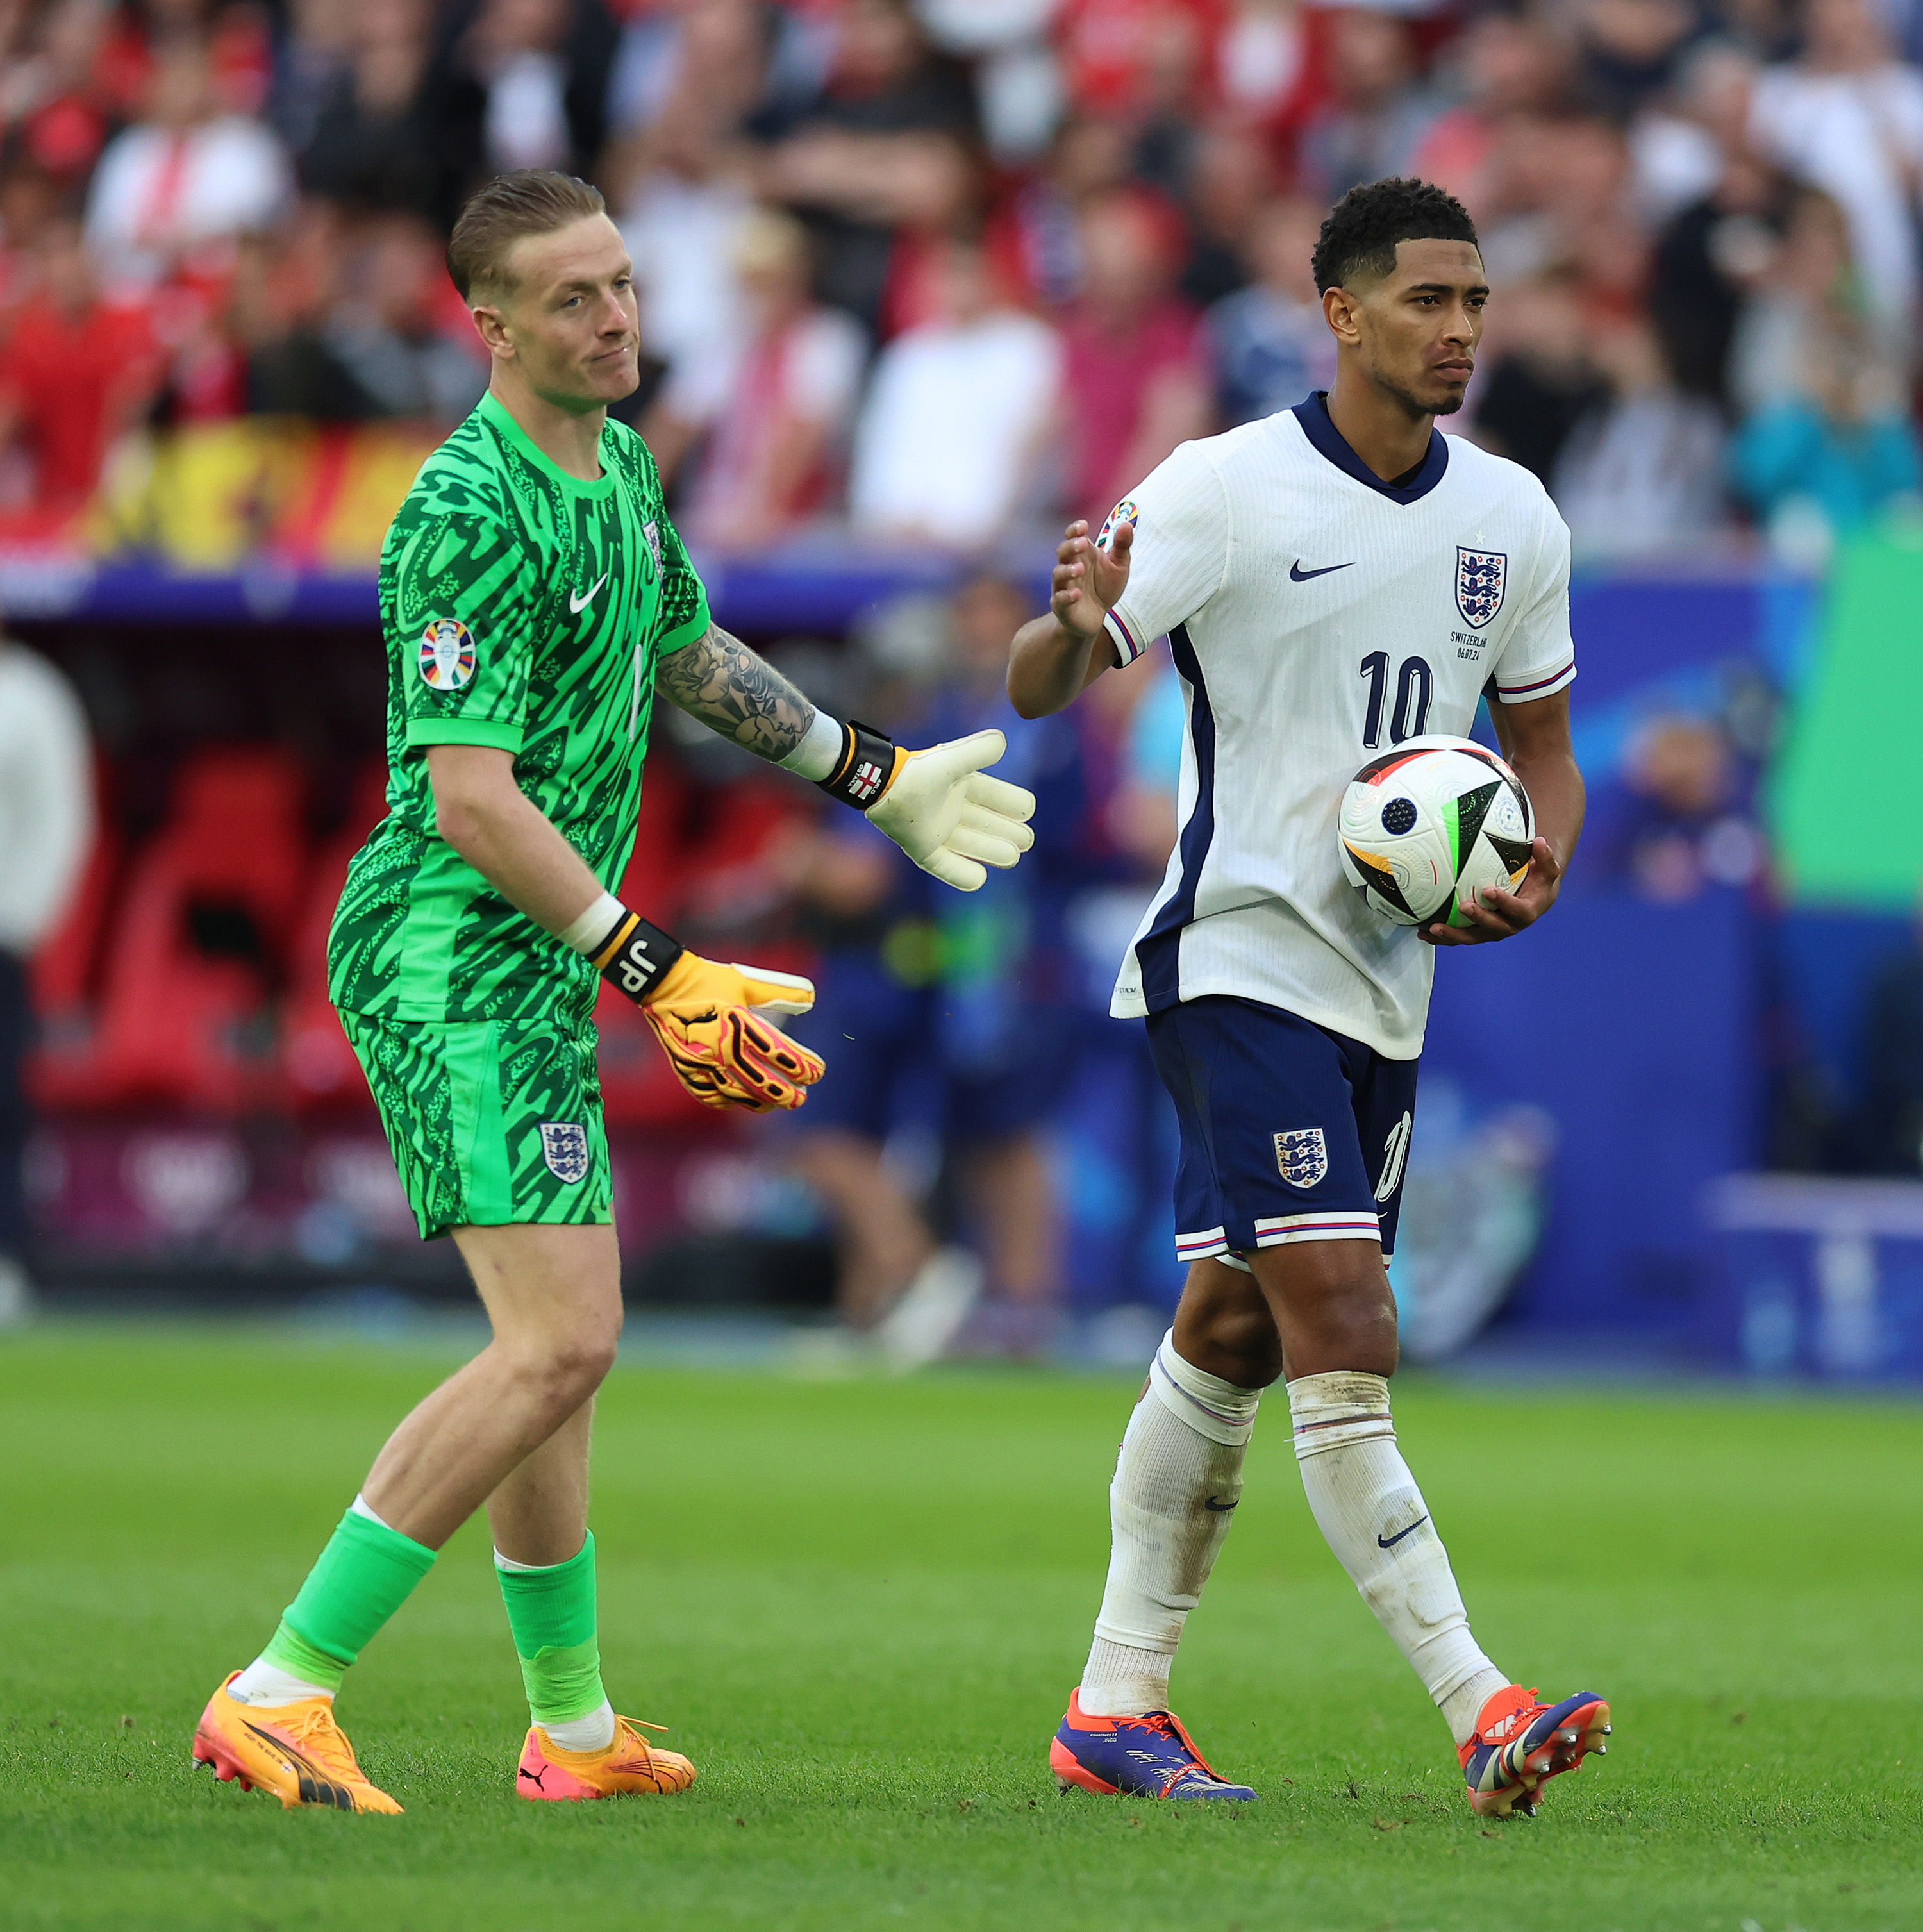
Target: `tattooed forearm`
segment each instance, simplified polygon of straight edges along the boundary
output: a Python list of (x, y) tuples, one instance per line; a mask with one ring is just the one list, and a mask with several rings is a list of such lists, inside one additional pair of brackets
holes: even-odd
[(731, 634), (712, 624), (704, 638), (662, 659), (657, 675), (657, 688), (676, 705), (756, 755), (774, 762), (789, 755), (806, 735), (814, 716), (814, 706), (800, 691)]

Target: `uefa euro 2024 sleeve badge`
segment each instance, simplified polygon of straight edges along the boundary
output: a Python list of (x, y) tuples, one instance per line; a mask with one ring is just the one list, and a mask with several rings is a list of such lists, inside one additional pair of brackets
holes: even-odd
[(1466, 622), (1478, 630), (1486, 627), (1498, 614), (1502, 604), (1506, 586), (1506, 554), (1470, 549), (1458, 545), (1456, 595), (1460, 611)]
[(1124, 524), (1132, 526), (1138, 523), (1139, 517), (1138, 508), (1134, 500), (1125, 498), (1116, 504), (1102, 526), (1096, 539), (1097, 548), (1108, 549), (1117, 530)]
[(466, 626), (457, 618), (443, 617), (430, 620), (422, 634), (418, 655), (419, 672), (424, 682), (436, 692), (452, 692), (462, 689), (472, 680), (476, 664), (474, 638)]
[(1291, 1186), (1305, 1190), (1312, 1189), (1325, 1178), (1329, 1167), (1324, 1132), (1318, 1126), (1276, 1132), (1273, 1136), (1280, 1177)]
[(577, 1184), (587, 1174), (590, 1162), (589, 1143), (585, 1127), (578, 1124), (545, 1122), (540, 1124), (539, 1130), (545, 1164), (558, 1180), (566, 1184)]

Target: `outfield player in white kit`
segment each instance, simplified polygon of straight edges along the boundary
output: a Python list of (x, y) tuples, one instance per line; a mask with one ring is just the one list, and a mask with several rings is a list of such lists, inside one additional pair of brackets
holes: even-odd
[[(1048, 713), (1166, 633), (1188, 703), (1178, 849), (1123, 965), (1112, 1011), (1143, 1018), (1181, 1126), (1176, 1241), (1188, 1282), (1125, 1436), (1112, 1490), (1112, 1557), (1090, 1656), (1049, 1755), (1064, 1786), (1177, 1798), (1254, 1798), (1210, 1769), (1167, 1705), (1172, 1655), (1231, 1522), (1261, 1390), (1286, 1376), (1297, 1451), (1312, 1509), (1334, 1551), (1442, 1711), (1479, 1813), (1534, 1812), (1543, 1780), (1604, 1748), (1609, 1706), (1591, 1692), (1546, 1704), (1492, 1665), (1473, 1640), (1444, 1546), (1395, 1442), (1387, 1380), (1397, 1364), (1395, 1306), (1388, 1277), (1436, 946), (1508, 939), (1549, 910), (1582, 825), (1585, 793), (1569, 741), (1568, 532), (1530, 472), (1433, 428), (1462, 403), (1488, 296), (1473, 224), (1456, 201), (1427, 183), (1390, 179), (1352, 190), (1324, 222), (1313, 266), (1339, 359), (1334, 392), (1221, 436), (1182, 446), (1117, 508), (1097, 538), (1075, 523), (1059, 550), (1050, 612), (1017, 634), (1007, 682), (1023, 716)], [(1357, 767), (1425, 730), (1467, 734), (1486, 690), (1504, 752), (1531, 794), (1540, 833), (1522, 887), (1463, 908), (1469, 928), (1393, 926), (1346, 881), (1337, 856), (1338, 801)]]

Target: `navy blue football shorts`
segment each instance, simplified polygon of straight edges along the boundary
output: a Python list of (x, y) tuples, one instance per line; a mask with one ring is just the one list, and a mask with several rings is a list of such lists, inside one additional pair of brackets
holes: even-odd
[(1233, 998), (1212, 995), (1182, 1003), (1148, 1018), (1150, 1052), (1178, 1112), (1180, 1147), (1174, 1192), (1177, 1256), (1184, 1263), (1210, 1257), (1235, 1258), (1250, 1250), (1316, 1240), (1368, 1239), (1391, 1254), (1413, 1122), (1418, 1061), (1388, 1058), (1367, 1046), (1275, 1006)]

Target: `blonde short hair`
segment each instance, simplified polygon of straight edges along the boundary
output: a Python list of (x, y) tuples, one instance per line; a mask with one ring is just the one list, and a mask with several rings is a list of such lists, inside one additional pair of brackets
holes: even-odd
[(604, 200), (598, 188), (577, 178), (550, 169), (522, 169), (497, 176), (471, 196), (460, 212), (446, 248), (448, 273), (464, 301), (470, 299), (476, 288), (505, 291), (511, 284), (506, 268), (506, 257), (515, 242), (526, 236), (553, 232), (606, 211)]

